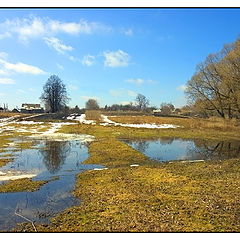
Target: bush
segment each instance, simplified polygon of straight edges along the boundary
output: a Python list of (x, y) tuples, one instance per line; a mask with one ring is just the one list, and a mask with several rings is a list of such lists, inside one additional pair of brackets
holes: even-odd
[(101, 112), (100, 110), (86, 110), (85, 112), (86, 120), (94, 120), (98, 122), (102, 121)]

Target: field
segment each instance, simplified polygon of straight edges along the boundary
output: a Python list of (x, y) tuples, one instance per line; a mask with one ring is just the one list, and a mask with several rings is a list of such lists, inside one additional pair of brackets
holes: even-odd
[[(104, 165), (105, 169), (98, 171), (91, 170), (78, 174), (74, 191), (74, 195), (82, 200), (81, 204), (67, 209), (51, 219), (51, 224), (41, 224), (36, 226), (37, 231), (42, 232), (240, 232), (240, 203), (239, 199), (240, 191), (240, 159), (220, 160), (197, 162), (184, 162), (160, 163), (151, 160), (143, 154), (123, 143), (119, 139), (153, 139), (161, 137), (202, 138), (220, 140), (231, 139), (240, 140), (239, 132), (240, 128), (239, 122), (235, 120), (227, 121), (216, 119), (205, 120), (199, 119), (164, 118), (148, 116), (118, 116), (108, 118), (113, 121), (123, 123), (175, 124), (181, 127), (170, 129), (155, 129), (135, 128), (116, 126), (108, 126), (80, 124), (62, 126), (59, 132), (75, 134), (82, 133), (93, 135), (97, 138), (89, 146), (89, 158), (84, 162), (87, 164), (92, 163)], [(13, 231), (34, 231), (32, 224), (24, 223)]]

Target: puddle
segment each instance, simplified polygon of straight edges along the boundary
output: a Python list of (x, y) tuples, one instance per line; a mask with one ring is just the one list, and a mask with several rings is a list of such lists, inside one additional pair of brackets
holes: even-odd
[(36, 223), (48, 223), (50, 218), (67, 208), (71, 206), (79, 204), (80, 200), (75, 198), (71, 193), (75, 185), (75, 175), (85, 170), (97, 168), (104, 168), (100, 165), (81, 164), (82, 162), (88, 158), (88, 143), (83, 143), (76, 140), (66, 141), (44, 140), (36, 140), (34, 147), (34, 149), (28, 149), (11, 153), (14, 155), (14, 161), (9, 163), (0, 169), (1, 173), (13, 172), (25, 174), (33, 174), (37, 176), (32, 179), (35, 180), (48, 180), (55, 179), (42, 186), (38, 191), (32, 192), (0, 193), (0, 231), (6, 230), (9, 231), (19, 223), (25, 221), (20, 217), (15, 215), (15, 211)]
[(176, 138), (163, 138), (156, 140), (143, 140), (139, 141), (127, 140), (122, 140), (133, 148), (141, 152), (150, 158), (162, 162), (162, 161), (181, 160), (215, 160), (213, 159), (220, 160), (240, 157), (240, 141), (215, 141), (196, 139), (192, 140), (188, 140)]

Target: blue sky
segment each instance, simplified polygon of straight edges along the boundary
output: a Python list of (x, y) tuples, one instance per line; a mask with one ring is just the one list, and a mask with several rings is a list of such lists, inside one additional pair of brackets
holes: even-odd
[(196, 65), (205, 59), (209, 53), (219, 52), (225, 43), (231, 43), (237, 39), (240, 32), (237, 26), (240, 21), (240, 9), (163, 9), (158, 9), (0, 9), (0, 106), (7, 102), (10, 109), (25, 103), (40, 103), (39, 98), (42, 92), (42, 88), (50, 75), (55, 74), (61, 78), (66, 86), (71, 100), (69, 104), (72, 108), (76, 105), (83, 107), (89, 98), (96, 98), (101, 106), (133, 102), (138, 93), (145, 95), (150, 101), (151, 105), (158, 107), (164, 102), (171, 102), (178, 108), (187, 103), (184, 94), (184, 87), (195, 71)]

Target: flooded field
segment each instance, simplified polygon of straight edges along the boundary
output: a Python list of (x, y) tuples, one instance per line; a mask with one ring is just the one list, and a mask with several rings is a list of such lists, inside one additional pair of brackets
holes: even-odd
[[(1, 140), (0, 155), (1, 164), (0, 171), (0, 231), (11, 231), (20, 223), (27, 222), (34, 223), (33, 228), (23, 227), (19, 231), (32, 231), (36, 225), (36, 231), (83, 231), (126, 231), (132, 230), (181, 231), (185, 230), (182, 218), (174, 222), (168, 217), (177, 216), (189, 219), (189, 211), (196, 220), (191, 229), (195, 229), (199, 224), (198, 220), (203, 210), (206, 214), (206, 223), (214, 216), (215, 209), (206, 209), (205, 198), (212, 202), (212, 206), (218, 206), (212, 200), (225, 198), (227, 203), (231, 202), (230, 207), (224, 205), (224, 210), (237, 206), (235, 199), (239, 176), (237, 160), (208, 162), (204, 160), (239, 158), (240, 154), (240, 141), (224, 141), (191, 139), (196, 137), (201, 138), (202, 132), (198, 135), (192, 135), (192, 129), (186, 136), (186, 129), (175, 124), (155, 123), (142, 123), (120, 124), (102, 115), (102, 122), (90, 124), (84, 114), (70, 116), (69, 120), (76, 122), (39, 122), (8, 119), (0, 123)], [(169, 164), (152, 164), (147, 157), (160, 162), (169, 161), (175, 163)], [(63, 212), (66, 208), (80, 204), (80, 208)], [(226, 184), (218, 180), (220, 176), (227, 180)], [(217, 139), (216, 132), (212, 131), (212, 139)], [(190, 178), (185, 189), (181, 186), (186, 185), (186, 176)], [(133, 226), (129, 226), (129, 219), (135, 221)], [(182, 205), (185, 216), (179, 214)], [(159, 227), (159, 221), (169, 225)], [(181, 164), (188, 162), (199, 161), (195, 164)], [(176, 194), (180, 200), (176, 208)], [(149, 224), (149, 219), (155, 219), (153, 225)], [(215, 189), (222, 189), (215, 194), (211, 199)], [(201, 204), (201, 213), (195, 212)], [(86, 160), (94, 164), (81, 164)], [(50, 219), (56, 216), (55, 220), (50, 224)], [(164, 136), (172, 136), (173, 130), (176, 135), (170, 138)], [(193, 174), (196, 182), (190, 181)], [(105, 171), (86, 171), (92, 169)], [(180, 134), (185, 139), (177, 138)], [(231, 195), (224, 195), (227, 190)], [(229, 180), (233, 186), (230, 190)], [(197, 178), (205, 174), (205, 178)], [(7, 181), (12, 179), (19, 179), (16, 181)], [(205, 222), (199, 228), (206, 226)], [(190, 210), (185, 214), (184, 209)], [(232, 214), (229, 209), (228, 217)], [(193, 193), (192, 197), (185, 198)], [(203, 202), (200, 198), (204, 195)], [(128, 140), (134, 138), (140, 140)], [(157, 140), (145, 140), (151, 138)], [(207, 166), (213, 164), (217, 166)], [(239, 212), (236, 207), (235, 212)]]
[(198, 160), (227, 159), (240, 157), (240, 141), (216, 141), (204, 140), (200, 139), (188, 140), (177, 138), (163, 138), (156, 140), (122, 140), (126, 143), (135, 149), (141, 152), (152, 159), (162, 162), (162, 161), (181, 160)]
[[(70, 206), (79, 204), (80, 200), (75, 198), (72, 194), (75, 184), (75, 178), (76, 174), (82, 171), (95, 168), (102, 168), (98, 165), (82, 164), (82, 162), (88, 158), (88, 148), (87, 143), (82, 143), (79, 141), (66, 141), (44, 140), (34, 140), (35, 144), (33, 149), (27, 149), (15, 152), (13, 147), (9, 147), (7, 152), (3, 154), (12, 153), (15, 159), (0, 169), (1, 176), (10, 172), (36, 176), (32, 180), (48, 180), (48, 182), (44, 185), (38, 191), (30, 192), (0, 193), (0, 231), (6, 230), (8, 231), (19, 223), (26, 220), (15, 214), (17, 213), (29, 219), (34, 222), (39, 222), (44, 223), (48, 222), (51, 217)], [(1, 185), (5, 181), (0, 181)]]

